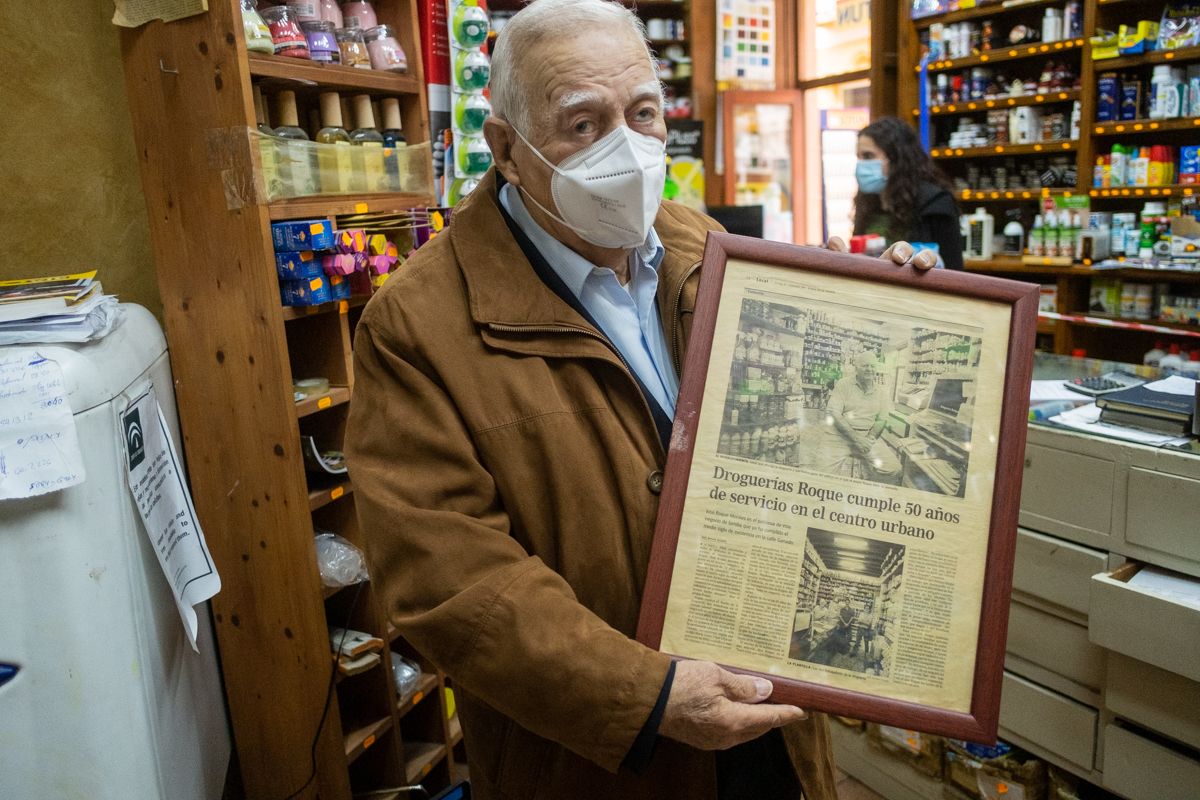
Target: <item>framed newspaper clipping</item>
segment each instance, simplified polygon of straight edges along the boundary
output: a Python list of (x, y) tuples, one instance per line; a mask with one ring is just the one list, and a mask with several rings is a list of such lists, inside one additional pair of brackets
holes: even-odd
[(724, 234), (709, 234), (639, 623), (638, 640), (677, 657), (714, 661), (734, 671), (766, 677), (775, 684), (774, 701), (978, 742), (996, 740), (1038, 298), (1037, 285), (943, 270), (921, 271), (869, 258)]

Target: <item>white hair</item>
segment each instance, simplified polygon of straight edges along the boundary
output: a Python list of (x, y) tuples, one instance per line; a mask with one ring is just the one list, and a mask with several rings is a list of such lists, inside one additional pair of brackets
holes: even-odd
[(646, 42), (646, 30), (643, 22), (632, 10), (610, 0), (533, 0), (509, 20), (499, 35), (491, 55), (490, 99), (494, 115), (513, 124), (526, 136), (531, 136), (535, 121), (532, 117), (531, 97), (536, 89), (520, 78), (537, 54), (538, 46), (544, 42), (592, 31), (600, 25), (625, 29), (642, 42), (653, 71), (653, 58)]

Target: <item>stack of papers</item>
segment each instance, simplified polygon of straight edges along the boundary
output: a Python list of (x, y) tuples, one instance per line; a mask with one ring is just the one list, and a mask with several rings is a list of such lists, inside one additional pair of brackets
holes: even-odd
[(106, 336), (118, 321), (121, 312), (116, 296), (104, 295), (100, 282), (95, 280), (96, 271), (70, 275), (7, 281), (0, 281), (0, 345), (59, 342), (86, 342)]

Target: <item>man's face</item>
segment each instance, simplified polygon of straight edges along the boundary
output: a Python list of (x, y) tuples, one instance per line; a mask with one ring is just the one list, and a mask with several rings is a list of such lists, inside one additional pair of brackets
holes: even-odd
[[(522, 132), (550, 163), (557, 164), (612, 132), (620, 125), (666, 142), (666, 127), (662, 112), (661, 86), (654, 75), (643, 46), (634, 33), (614, 26), (584, 32), (577, 37), (550, 42), (541, 46), (542, 55), (523, 78), (531, 89), (529, 100), (533, 130)], [(553, 171), (519, 140), (513, 144), (512, 155), (522, 188), (544, 206), (555, 210), (550, 190)], [(550, 223), (557, 238), (567, 241), (575, 235), (555, 223)]]
[(866, 389), (874, 383), (877, 375), (877, 371), (874, 364), (870, 362), (864, 362), (858, 366), (857, 371), (858, 380), (862, 388)]

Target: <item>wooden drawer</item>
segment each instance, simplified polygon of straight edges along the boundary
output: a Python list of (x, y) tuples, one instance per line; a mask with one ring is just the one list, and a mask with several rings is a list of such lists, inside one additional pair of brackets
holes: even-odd
[(1057, 605), (1087, 617), (1091, 576), (1106, 569), (1107, 563), (1105, 552), (1025, 529), (1018, 529), (1013, 582), (1014, 591)]
[(1200, 563), (1200, 538), (1197, 534), (1198, 520), (1200, 520), (1200, 480), (1131, 466), (1128, 475), (1128, 492), (1124, 539), (1126, 543)]
[(1111, 724), (1105, 727), (1103, 780), (1106, 787), (1132, 800), (1194, 800), (1200, 792), (1200, 761), (1150, 740), (1134, 732)]
[(1105, 706), (1116, 715), (1200, 749), (1200, 683), (1111, 651), (1108, 656), (1105, 686)]
[(1095, 536), (1111, 536), (1113, 495), (1116, 466), (1112, 459), (1044, 446), (1028, 441), (1026, 449), (1020, 508), (1020, 521), (1023, 526), (1086, 542), (1095, 542)]
[(1000, 717), (1000, 724), (1002, 728), (1054, 753), (1088, 771), (1092, 770), (1095, 754), (1098, 713), (1096, 709), (1084, 705), (1006, 671), (1004, 675)]
[(1011, 605), (1007, 644), (1007, 652), (1087, 687), (1098, 690), (1103, 682), (1105, 657), (1104, 649), (1089, 642), (1087, 627), (1067, 621), (1061, 618), (1014, 601)]
[(1195, 681), (1200, 681), (1200, 609), (1176, 602), (1127, 583), (1142, 568), (1141, 564), (1132, 561), (1111, 572), (1093, 575), (1088, 624), (1089, 637), (1093, 643)]

